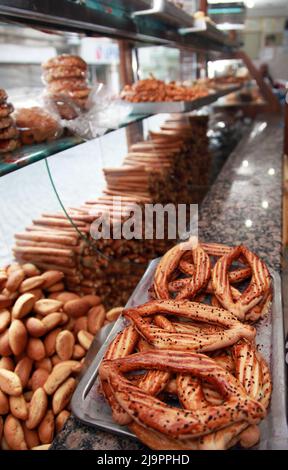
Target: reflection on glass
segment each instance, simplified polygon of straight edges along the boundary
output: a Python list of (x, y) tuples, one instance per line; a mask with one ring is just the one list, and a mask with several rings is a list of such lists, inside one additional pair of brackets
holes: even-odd
[(243, 160), (242, 162), (242, 166), (246, 168), (247, 168), (249, 164), (248, 160)]
[(252, 220), (250, 219), (246, 219), (245, 221), (245, 225), (247, 228), (251, 228), (253, 224)]
[(262, 208), (267, 209), (269, 206), (269, 204), (267, 200), (263, 200), (262, 203)]
[(267, 173), (269, 173), (267, 174), (272, 176), (275, 175), (275, 169), (273, 168), (269, 168)]

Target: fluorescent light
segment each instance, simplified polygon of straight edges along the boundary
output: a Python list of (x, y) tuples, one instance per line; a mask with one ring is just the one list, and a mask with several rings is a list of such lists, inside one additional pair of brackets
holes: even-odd
[(217, 24), (217, 28), (223, 31), (236, 30), (243, 30), (244, 28), (244, 24), (239, 24), (227, 23), (223, 23), (221, 24)]

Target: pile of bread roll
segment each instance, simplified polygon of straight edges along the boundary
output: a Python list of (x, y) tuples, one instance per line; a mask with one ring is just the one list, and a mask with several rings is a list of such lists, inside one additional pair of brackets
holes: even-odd
[(82, 366), (86, 353), (90, 346), (94, 336), (105, 323), (115, 320), (123, 309), (119, 308), (106, 312), (100, 298), (94, 295), (80, 296), (72, 292), (66, 291), (64, 285), (65, 277), (62, 271), (41, 271), (34, 265), (29, 263), (21, 265), (16, 262), (0, 270), (0, 435), (1, 449), (6, 450), (46, 449), (51, 443), (55, 434), (61, 430), (70, 413), (69, 403), (76, 385), (76, 377)]

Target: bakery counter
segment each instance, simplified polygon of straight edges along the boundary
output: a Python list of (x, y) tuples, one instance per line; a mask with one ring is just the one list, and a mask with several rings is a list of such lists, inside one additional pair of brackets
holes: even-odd
[[(202, 240), (233, 244), (242, 242), (262, 257), (272, 269), (279, 271), (281, 267), (282, 239), (282, 167), (283, 129), (281, 121), (277, 118), (263, 116), (258, 118), (236, 148), (227, 161), (213, 186), (201, 205), (199, 217), (199, 235)], [(103, 449), (107, 450), (138, 449), (143, 447), (135, 441), (107, 433), (84, 425), (72, 416), (66, 424), (63, 430), (56, 438), (51, 449)]]

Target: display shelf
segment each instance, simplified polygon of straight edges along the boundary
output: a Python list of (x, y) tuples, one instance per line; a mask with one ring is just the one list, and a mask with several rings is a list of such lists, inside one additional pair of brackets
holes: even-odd
[[(85, 142), (82, 138), (74, 136), (69, 136), (52, 141), (35, 145), (24, 146), (10, 153), (0, 156), (0, 177), (20, 169), (25, 166), (29, 165), (46, 158)], [(129, 115), (126, 119), (118, 128), (126, 127), (130, 124), (149, 117), (149, 115)], [(117, 129), (109, 129), (106, 133), (112, 132)]]
[(112, 38), (133, 40), (139, 45), (151, 44), (160, 45), (169, 45), (173, 47), (189, 48), (194, 50), (227, 52), (232, 51), (231, 47), (222, 41), (223, 35), (219, 33), (219, 40), (215, 42), (215, 38), (203, 30), (200, 34), (180, 34), (179, 27), (185, 28), (193, 23), (193, 18), (179, 8), (169, 4), (165, 1), (160, 2), (163, 7), (162, 12), (158, 11), (157, 15), (139, 16), (139, 9), (153, 5), (153, 2), (143, 1), (137, 3), (131, 0), (127, 2), (119, 1), (110, 2), (106, 1), (87, 0), (85, 5), (75, 3), (70, 0), (0, 0), (0, 20), (16, 22), (31, 26), (60, 31), (70, 31), (92, 35), (100, 35)]
[(204, 97), (196, 99), (192, 101), (159, 102), (144, 102), (132, 103), (132, 111), (135, 115), (140, 114), (149, 114), (170, 113), (174, 113), (189, 112), (211, 104), (218, 100), (218, 99), (231, 93), (240, 90), (243, 86), (231, 86), (231, 87), (221, 90), (212, 93)]
[(200, 18), (201, 19), (195, 19), (193, 27), (187, 28), (180, 28), (179, 32), (184, 36), (189, 38), (190, 35), (195, 35), (200, 37), (204, 39), (210, 39), (220, 44), (223, 44), (229, 47), (236, 48), (240, 45), (236, 42), (231, 40), (227, 34), (217, 28), (217, 26), (210, 22)]
[[(69, 136), (53, 141), (36, 145), (25, 146), (13, 152), (7, 154), (0, 157), (0, 177), (53, 155), (80, 144), (84, 142), (82, 138), (73, 136)], [(233, 86), (224, 90), (218, 91), (207, 96), (190, 102), (136, 103), (133, 104), (133, 113), (128, 116), (123, 123), (121, 123), (117, 129), (125, 127), (133, 123), (140, 121), (149, 117), (153, 114), (164, 113), (170, 113), (187, 112), (198, 109), (202, 107), (213, 103), (221, 97), (241, 89), (241, 86)], [(114, 131), (115, 129), (109, 129), (106, 133)]]

